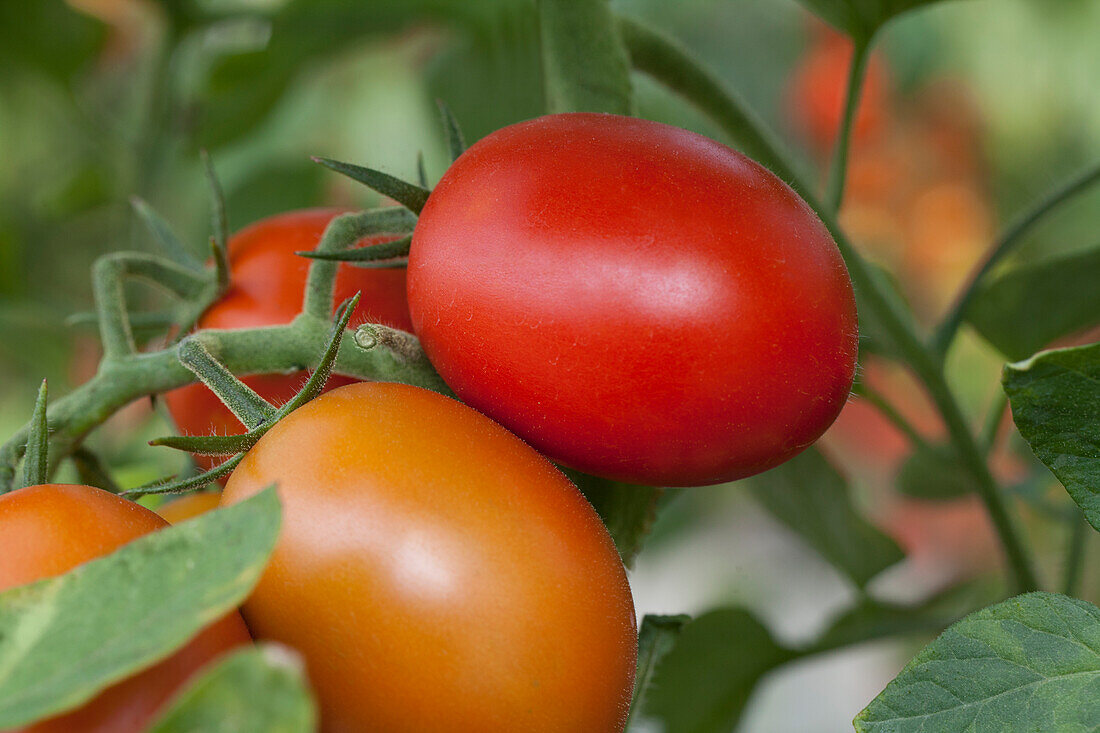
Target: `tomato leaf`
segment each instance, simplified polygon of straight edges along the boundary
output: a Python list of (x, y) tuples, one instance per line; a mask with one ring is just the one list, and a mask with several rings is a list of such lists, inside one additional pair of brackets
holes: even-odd
[(273, 488), (239, 505), (206, 514), (194, 520), (149, 534), (104, 557), (81, 565), (65, 574), (0, 593), (0, 728), (5, 730), (78, 706), (104, 688), (162, 659), (241, 602), (256, 584), (278, 537), (281, 511)]
[(657, 502), (664, 490), (657, 488), (623, 483), (563, 468), (566, 474), (581, 490), (600, 516), (612, 537), (625, 565), (629, 568), (649, 533), (656, 516)]
[(643, 619), (638, 636), (638, 657), (635, 684), (627, 726), (629, 730), (630, 723), (644, 708), (648, 690), (657, 666), (673, 647), (682, 629), (691, 619), (686, 615), (646, 615)]
[(1010, 270), (980, 286), (966, 312), (966, 318), (982, 337), (1012, 360), (1024, 359), (1060, 338), (1100, 324), (1100, 288), (1095, 286), (1100, 280), (1100, 246), (1094, 249), (1068, 256), (1053, 258), (1028, 266)]
[(776, 468), (751, 479), (749, 484), (754, 497), (777, 519), (796, 532), (827, 560), (861, 587), (880, 572), (903, 559), (905, 555), (895, 542), (864, 519), (853, 508), (846, 481), (817, 450), (811, 448)]
[(644, 713), (664, 724), (665, 733), (726, 733), (733, 730), (756, 683), (765, 673), (794, 658), (796, 653), (779, 645), (764, 626), (750, 613), (741, 609), (724, 609), (710, 612), (685, 625), (674, 647), (659, 664), (648, 693)]
[(869, 39), (876, 30), (893, 18), (910, 10), (939, 1), (940, 0), (799, 0), (807, 7), (823, 19), (855, 39)]
[(552, 113), (571, 112), (600, 112), (630, 115), (633, 109), (629, 61), (621, 40), (608, 0), (538, 0), (543, 66), (548, 111)]
[(1100, 394), (1100, 343), (1088, 346), (1041, 353), (1026, 361), (1008, 365), (1004, 370), (1003, 384), (1010, 401), (1014, 420), (1020, 433), (1029, 444), (1037, 457), (1052, 471), (1083, 511), (1088, 522), (1100, 531)]
[(317, 710), (305, 680), (302, 662), (292, 650), (275, 645), (267, 644), (234, 653), (210, 665), (196, 681), (191, 682), (150, 729), (151, 733), (306, 733), (316, 730)]
[(854, 721), (859, 733), (925, 731), (1090, 730), (1100, 727), (1100, 700), (1095, 693), (1100, 685), (1100, 609), (1084, 601), (1049, 593), (1029, 593), (976, 612), (949, 627), (940, 637), (923, 649)]
[(932, 445), (928, 446), (917, 446), (901, 466), (896, 481), (896, 487), (901, 493), (915, 498), (935, 500), (949, 500), (965, 496), (975, 491), (975, 484), (971, 474), (961, 465), (956, 453), (949, 445)]

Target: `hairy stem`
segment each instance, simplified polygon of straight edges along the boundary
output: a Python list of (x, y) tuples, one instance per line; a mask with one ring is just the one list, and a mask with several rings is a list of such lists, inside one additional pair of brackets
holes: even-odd
[(836, 141), (831, 169), (825, 197), (825, 204), (832, 213), (838, 212), (842, 204), (847, 176), (847, 167), (854, 124), (865, 80), (867, 64), (873, 42), (872, 38), (860, 39), (855, 41), (847, 85), (846, 100), (841, 124)]

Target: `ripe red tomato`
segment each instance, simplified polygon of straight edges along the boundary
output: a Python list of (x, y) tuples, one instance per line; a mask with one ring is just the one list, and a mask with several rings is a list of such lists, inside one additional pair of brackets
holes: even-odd
[[(312, 209), (285, 213), (262, 220), (237, 233), (228, 243), (231, 282), (229, 290), (199, 319), (198, 327), (225, 329), (255, 327), (288, 323), (300, 313), (310, 261), (294, 253), (315, 248), (330, 220), (344, 211), (334, 209)], [(335, 300), (337, 304), (361, 290), (361, 299), (351, 321), (352, 327), (365, 322), (376, 322), (411, 331), (405, 292), (405, 269), (366, 269), (345, 265), (340, 267), (335, 288)], [(168, 392), (163, 398), (181, 433), (193, 435), (242, 433), (246, 429), (207, 387), (199, 383)], [(305, 371), (286, 375), (252, 375), (241, 380), (276, 406), (289, 401), (301, 387), (306, 377)], [(336, 374), (328, 381), (327, 390), (356, 381)], [(393, 235), (379, 235), (363, 239), (362, 244), (368, 245), (393, 240)], [(221, 460), (203, 456), (195, 456), (202, 468), (209, 468)]]
[(232, 505), (276, 482), (284, 510), (281, 534), (266, 573), (241, 611), (254, 635), (289, 645), (303, 653), (320, 705), (325, 731), (492, 733), (610, 733), (622, 730), (632, 690), (637, 644), (634, 610), (625, 572), (609, 535), (584, 497), (552, 464), (495, 423), (457, 401), (415, 387), (386, 383), (359, 383), (329, 392), (292, 413), (263, 437), (229, 478), (222, 503)]
[(833, 421), (850, 392), (857, 350), (857, 322), (852, 287), (844, 263), (827, 230), (804, 201), (766, 169), (728, 147), (688, 131), (653, 122), (611, 115), (562, 113), (500, 129), (471, 147), (446, 173), (429, 198), (415, 230), (409, 264), (408, 293), (414, 328), (433, 364), (462, 400), (503, 424), (544, 454), (582, 471), (637, 483), (680, 486), (716, 483), (751, 475), (779, 464), (812, 444)]
[[(145, 508), (104, 491), (87, 486), (50, 484), (29, 487), (0, 496), (0, 591), (64, 573), (78, 565), (111, 552), (145, 534), (167, 526), (167, 522)], [(158, 664), (112, 686), (76, 710), (18, 730), (28, 733), (135, 733), (146, 730), (159, 709), (199, 669), (233, 647), (251, 641), (239, 614), (235, 611), (203, 630), (182, 649)]]

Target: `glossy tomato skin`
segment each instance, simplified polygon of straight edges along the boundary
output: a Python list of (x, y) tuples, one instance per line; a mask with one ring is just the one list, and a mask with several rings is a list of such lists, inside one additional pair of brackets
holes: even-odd
[(653, 485), (703, 485), (744, 477), (775, 466), (806, 448), (831, 424), (848, 396), (854, 374), (857, 340), (855, 303), (848, 272), (830, 235), (806, 203), (770, 172), (732, 149), (688, 131), (648, 121), (610, 115), (562, 113), (500, 129), (472, 146), (454, 163), (431, 194), (414, 232), (408, 275), (408, 293), (414, 328), (433, 364), (462, 400), (501, 423), (544, 454), (574, 468), (611, 478)]
[(329, 392), (291, 414), (262, 438), (233, 473), (223, 493), (223, 503), (237, 503), (276, 481), (283, 506), (283, 526), (272, 560), (242, 612), (254, 635), (288, 644), (303, 654), (320, 703), (324, 731), (491, 733), (610, 733), (622, 730), (633, 685), (637, 641), (633, 605), (623, 566), (605, 528), (578, 490), (546, 460), (501, 427), (461, 403), (419, 388), (387, 383), (359, 383)]
[(156, 508), (156, 513), (172, 525), (191, 519), (218, 507), (220, 500), (220, 493), (207, 491), (192, 493), (182, 497), (173, 499)]
[[(29, 487), (0, 496), (0, 591), (64, 573), (81, 564), (111, 552), (145, 534), (167, 526), (167, 522), (145, 508), (104, 491), (87, 486), (50, 484)], [(139, 733), (145, 730), (161, 708), (196, 671), (232, 648), (251, 641), (239, 614), (235, 611), (205, 629), (165, 661), (111, 686), (76, 710), (17, 730), (26, 733)]]
[[(249, 226), (232, 237), (228, 244), (231, 281), (229, 291), (204, 313), (196, 326), (202, 328), (231, 329), (286, 324), (300, 313), (310, 261), (294, 252), (314, 249), (331, 219), (345, 211), (337, 209), (309, 209), (276, 215)], [(365, 322), (377, 322), (404, 330), (412, 330), (406, 298), (405, 270), (400, 268), (370, 269), (341, 265), (337, 276), (334, 300), (336, 304), (361, 291), (361, 299), (351, 321), (352, 327)], [(191, 435), (242, 433), (245, 428), (207, 387), (199, 383), (167, 392), (165, 401), (180, 432)], [(286, 375), (251, 375), (242, 380), (273, 404), (280, 405), (290, 400), (302, 386), (307, 376), (304, 371)], [(326, 388), (331, 389), (356, 380), (337, 375), (331, 378)], [(393, 240), (393, 235), (378, 235), (364, 239), (362, 243), (368, 245)], [(205, 456), (196, 456), (201, 466), (208, 468), (220, 461)]]

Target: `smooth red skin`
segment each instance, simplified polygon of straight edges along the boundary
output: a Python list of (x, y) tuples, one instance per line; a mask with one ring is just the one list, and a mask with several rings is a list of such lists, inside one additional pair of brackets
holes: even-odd
[[(64, 573), (85, 562), (110, 553), (142, 535), (167, 526), (167, 522), (149, 510), (104, 491), (87, 486), (50, 484), (25, 488), (0, 496), (0, 591)], [(233, 612), (208, 627), (168, 659), (110, 687), (75, 711), (15, 730), (24, 733), (139, 733), (146, 730), (160, 708), (202, 667), (229, 650), (252, 640), (238, 612)]]
[[(337, 209), (311, 209), (285, 213), (262, 220), (240, 231), (228, 243), (231, 279), (230, 289), (204, 313), (197, 326), (201, 328), (231, 329), (286, 324), (300, 313), (310, 261), (294, 252), (314, 249), (331, 219), (345, 211)], [(349, 324), (353, 327), (365, 322), (380, 323), (404, 330), (412, 330), (406, 300), (405, 269), (368, 269), (342, 265), (338, 272), (335, 289), (335, 305), (361, 291), (361, 299)], [(195, 384), (168, 392), (164, 398), (178, 429), (185, 435), (236, 434), (245, 432), (245, 427), (206, 386)], [(292, 399), (307, 379), (307, 372), (297, 372), (287, 375), (251, 375), (241, 380), (273, 404), (280, 405)], [(357, 380), (335, 374), (325, 386), (329, 390)], [(393, 240), (393, 235), (378, 235), (362, 239), (361, 245), (370, 245)], [(195, 456), (202, 468), (209, 468), (220, 462), (219, 458)]]
[(408, 273), (408, 293), (414, 328), (434, 366), (463, 401), (503, 424), (544, 454), (585, 472), (637, 483), (681, 486), (719, 483), (764, 471), (792, 457), (816, 440), (838, 415), (852, 385), (857, 349), (856, 307), (848, 273), (833, 240), (810, 208), (773, 174), (734, 150), (694, 133), (657, 123), (612, 115), (569, 114), (548, 116), (500, 129), (471, 147), (444, 175), (424, 207), (414, 234)]
[(637, 645), (633, 604), (623, 565), (605, 528), (583, 496), (552, 464), (494, 422), (456, 401), (416, 387), (385, 383), (360, 383), (335, 390), (298, 409), (264, 436), (233, 473), (223, 493), (223, 505), (238, 502), (276, 482), (283, 507), (282, 533), (264, 576), (242, 610), (256, 638), (274, 639), (303, 653), (319, 701), (324, 731), (491, 733), (614, 733), (623, 729), (633, 685)]

